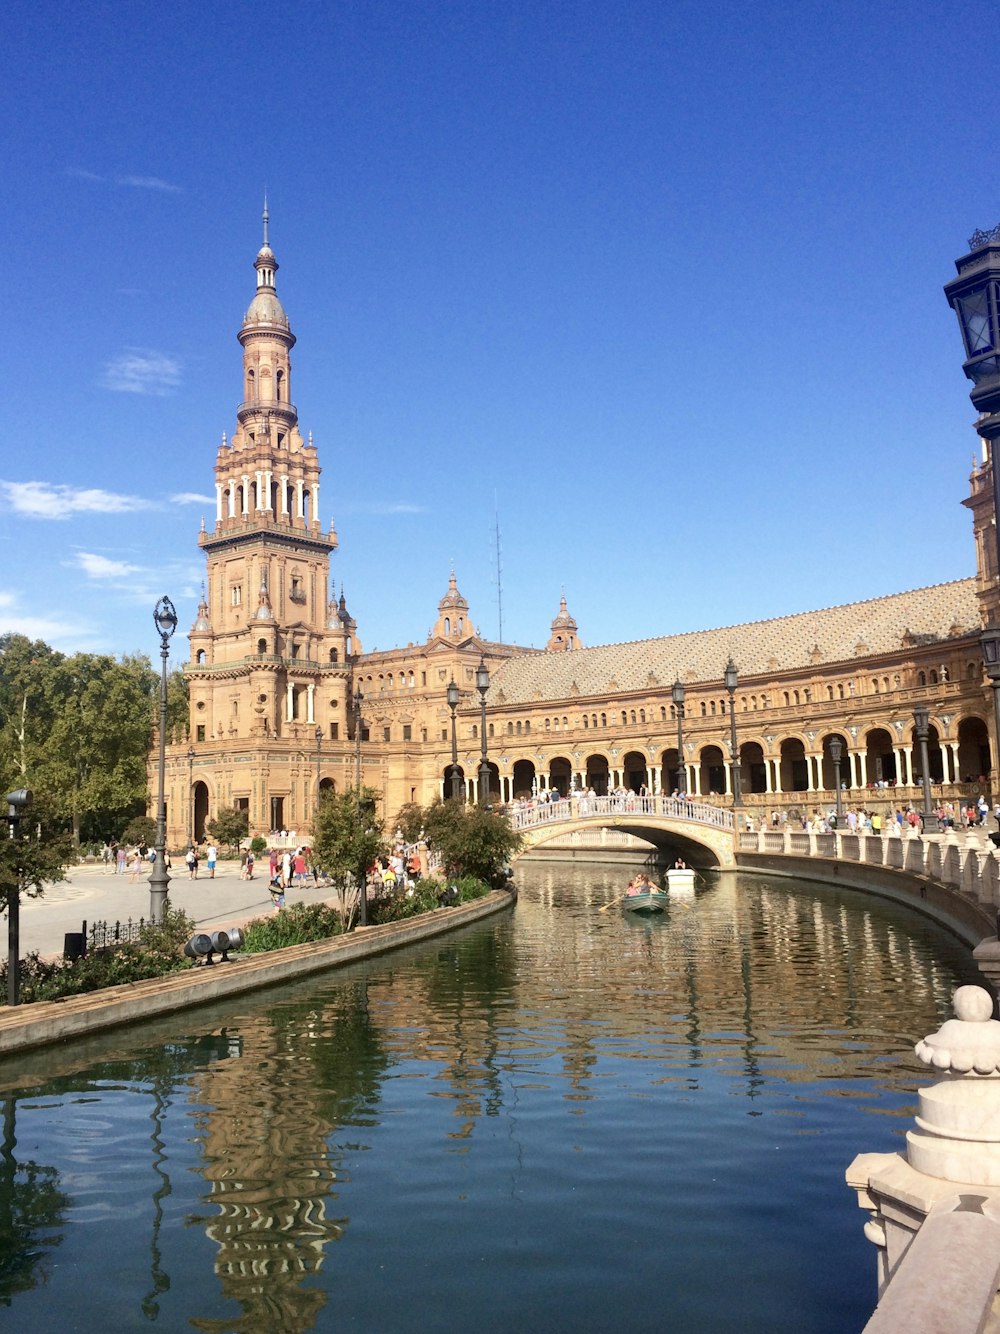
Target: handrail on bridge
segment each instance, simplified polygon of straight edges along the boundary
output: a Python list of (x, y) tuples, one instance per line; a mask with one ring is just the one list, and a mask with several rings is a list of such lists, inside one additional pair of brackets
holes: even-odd
[(671, 818), (699, 823), (730, 831), (735, 827), (732, 810), (683, 798), (655, 795), (625, 794), (614, 796), (571, 795), (567, 798), (540, 802), (514, 808), (510, 814), (514, 828), (520, 830), (593, 817), (649, 816)]

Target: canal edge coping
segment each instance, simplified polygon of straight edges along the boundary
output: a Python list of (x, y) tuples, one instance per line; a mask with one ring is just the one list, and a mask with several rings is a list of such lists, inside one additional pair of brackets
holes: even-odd
[(168, 1014), (300, 978), (440, 935), (480, 920), (514, 905), (517, 895), (515, 890), (498, 890), (471, 902), (441, 908), (410, 918), (363, 928), (330, 939), (249, 955), (241, 955), (225, 964), (195, 965), (183, 972), (121, 985), (53, 1001), (42, 1001), (0, 1011), (0, 1057)]

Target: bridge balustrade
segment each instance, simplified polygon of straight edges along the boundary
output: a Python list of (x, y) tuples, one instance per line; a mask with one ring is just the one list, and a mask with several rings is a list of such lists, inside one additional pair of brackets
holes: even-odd
[(649, 816), (694, 822), (731, 832), (735, 828), (732, 810), (683, 798), (633, 794), (621, 796), (573, 796), (556, 801), (540, 802), (525, 808), (515, 809), (511, 812), (514, 829), (523, 830), (599, 817)]

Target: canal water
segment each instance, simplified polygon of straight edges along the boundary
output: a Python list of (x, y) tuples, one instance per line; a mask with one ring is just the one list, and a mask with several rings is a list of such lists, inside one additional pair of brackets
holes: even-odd
[(516, 909), (459, 934), (304, 983), (0, 1065), (4, 1132), (0, 1179), (0, 1326), (21, 1333), (199, 1329), (224, 1334), (295, 1334), (299, 1331), (724, 1331), (857, 1332), (875, 1303), (875, 1256), (843, 1172), (857, 1152), (901, 1149), (924, 1073), (911, 1048), (946, 1017), (953, 987), (978, 978), (967, 950), (909, 910), (852, 893), (723, 875), (652, 921), (600, 907), (621, 892), (621, 873), (537, 862), (520, 864)]

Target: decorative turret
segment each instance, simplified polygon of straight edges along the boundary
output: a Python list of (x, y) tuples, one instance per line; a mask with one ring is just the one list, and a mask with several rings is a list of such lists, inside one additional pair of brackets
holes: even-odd
[(560, 608), (558, 613), (551, 623), (551, 635), (546, 647), (548, 651), (569, 651), (583, 647), (578, 634), (577, 623), (568, 610), (564, 593), (560, 599)]
[(438, 618), (431, 632), (430, 638), (440, 638), (456, 641), (470, 637), (474, 633), (469, 618), (469, 604), (458, 590), (453, 566), (449, 580), (448, 590), (438, 605)]

